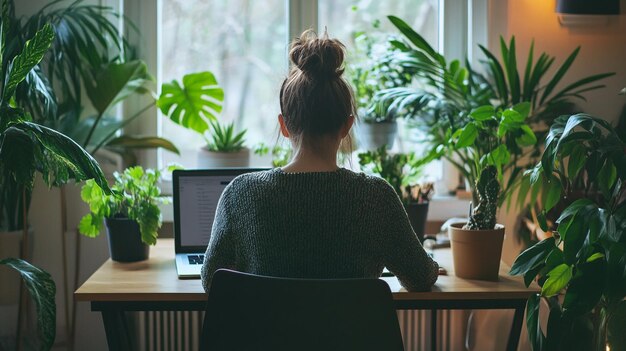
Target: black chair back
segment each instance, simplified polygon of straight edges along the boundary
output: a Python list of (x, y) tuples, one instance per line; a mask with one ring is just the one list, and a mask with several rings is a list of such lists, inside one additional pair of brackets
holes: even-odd
[(403, 350), (402, 339), (390, 289), (384, 281), (377, 279), (349, 279), (345, 280), (293, 279), (260, 276), (227, 270), (217, 270), (213, 277), (203, 327), (201, 350)]

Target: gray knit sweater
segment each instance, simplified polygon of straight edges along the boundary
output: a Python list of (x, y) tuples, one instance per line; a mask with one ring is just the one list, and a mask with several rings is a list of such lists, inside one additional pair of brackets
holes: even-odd
[(220, 198), (202, 271), (202, 281), (205, 292), (209, 289), (212, 275), (217, 269), (224, 268), (261, 275), (297, 278), (378, 278), (385, 267), (396, 275), (404, 287), (413, 291), (429, 290), (437, 278), (437, 265), (425, 252), (413, 231), (401, 202), (391, 186), (385, 180), (341, 168), (333, 172), (287, 173), (278, 168), (272, 170), (241, 175), (228, 185)]

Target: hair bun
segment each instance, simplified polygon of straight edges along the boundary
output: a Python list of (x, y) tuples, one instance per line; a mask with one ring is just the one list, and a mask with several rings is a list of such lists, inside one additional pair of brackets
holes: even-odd
[(342, 67), (345, 53), (344, 52), (345, 48), (343, 44), (335, 39), (330, 39), (326, 32), (320, 39), (315, 32), (311, 30), (307, 30), (298, 38), (293, 42), (289, 54), (291, 60), (295, 66), (308, 76), (314, 79), (331, 78), (338, 78), (343, 74), (344, 70)]

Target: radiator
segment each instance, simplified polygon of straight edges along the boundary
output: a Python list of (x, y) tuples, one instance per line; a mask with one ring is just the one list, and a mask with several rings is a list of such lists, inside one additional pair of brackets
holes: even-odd
[[(136, 342), (137, 350), (156, 351), (193, 351), (198, 350), (204, 312), (176, 311), (168, 311), (166, 312), (138, 312), (133, 316), (138, 332)], [(431, 311), (407, 311), (397, 311), (405, 351), (414, 351), (431, 350)], [(436, 336), (437, 350), (465, 350), (463, 337), (465, 333), (465, 325), (466, 315), (461, 311), (445, 311), (437, 311), (437, 332)]]

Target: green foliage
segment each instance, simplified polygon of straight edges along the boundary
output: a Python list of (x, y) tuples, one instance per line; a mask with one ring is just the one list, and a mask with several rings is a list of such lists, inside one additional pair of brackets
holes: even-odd
[[(556, 71), (552, 77), (547, 76), (555, 58), (543, 52), (535, 62), (534, 43), (530, 49), (523, 73), (518, 70), (517, 50), (514, 36), (508, 44), (502, 39), (499, 58), (484, 47), (480, 47), (485, 56), (486, 77), (475, 71), (467, 61), (463, 63), (457, 60), (449, 62), (428, 44), (426, 40), (400, 18), (389, 16), (389, 20), (403, 35), (408, 42), (393, 41), (398, 52), (393, 55), (393, 64), (400, 67), (403, 72), (412, 72), (413, 78), (409, 84), (380, 91), (375, 97), (379, 104), (388, 108), (389, 112), (402, 111), (413, 117), (413, 125), (423, 131), (426, 136), (425, 140), (431, 151), (427, 157), (431, 159), (446, 158), (473, 184), (481, 168), (477, 167), (466, 157), (462, 157), (462, 162), (456, 162), (449, 152), (441, 152), (441, 145), (449, 144), (450, 137), (462, 137), (460, 145), (473, 141), (477, 128), (468, 126), (477, 120), (476, 110), (481, 106), (492, 105), (501, 110), (524, 104), (524, 111), (518, 111), (524, 120), (517, 119), (517, 115), (506, 117), (515, 124), (522, 123), (514, 138), (507, 138), (501, 145), (507, 148), (509, 159), (505, 169), (509, 175), (507, 181), (501, 181), (505, 190), (500, 203), (511, 199), (511, 195), (516, 188), (529, 186), (521, 181), (520, 174), (536, 162), (541, 150), (541, 143), (535, 143), (537, 136), (543, 136), (546, 132), (541, 130), (552, 123), (555, 116), (570, 112), (573, 106), (573, 99), (584, 99), (585, 92), (602, 88), (597, 82), (614, 74), (610, 73), (597, 74), (579, 79), (559, 90), (558, 87), (574, 62), (579, 50), (575, 50)], [(502, 148), (498, 157), (505, 159), (506, 154)], [(452, 135), (461, 129), (463, 135)], [(559, 194), (551, 193), (552, 199), (557, 198)], [(507, 126), (504, 122), (502, 133)], [(526, 198), (520, 197), (522, 204)]]
[(50, 274), (38, 268), (23, 260), (12, 258), (0, 260), (0, 265), (5, 265), (17, 271), (21, 276), (29, 293), (35, 303), (37, 314), (37, 320), (40, 343), (39, 350), (50, 350), (54, 342), (56, 335), (56, 307), (55, 302), (56, 286)]
[(90, 212), (81, 219), (79, 226), (79, 231), (86, 236), (93, 237), (99, 235), (103, 225), (104, 218), (122, 217), (134, 220), (139, 224), (142, 240), (146, 244), (152, 245), (156, 244), (157, 232), (162, 223), (161, 214), (158, 204), (167, 204), (170, 199), (162, 196), (158, 184), (161, 172), (149, 169), (144, 171), (140, 166), (127, 168), (123, 173), (114, 173), (115, 183), (111, 188), (114, 192), (108, 195), (94, 181), (89, 181), (82, 187), (81, 194), (82, 200), (89, 204)]
[[(566, 350), (575, 345), (590, 345), (585, 349), (604, 350), (607, 337), (613, 349), (620, 349), (624, 339), (615, 331), (615, 321), (624, 321), (623, 300), (626, 296), (626, 202), (624, 195), (626, 188), (626, 143), (620, 139), (616, 130), (607, 121), (584, 114), (560, 117), (555, 120), (546, 139), (546, 147), (539, 164), (525, 175), (530, 187), (539, 190), (533, 192), (531, 201), (543, 203), (543, 214), (557, 203), (560, 196), (573, 197), (576, 183), (588, 191), (595, 189), (594, 193), (585, 194), (565, 208), (559, 211), (555, 236), (544, 240), (526, 250), (518, 256), (511, 269), (512, 275), (523, 275), (526, 285), (536, 279), (542, 287), (541, 295), (548, 299), (551, 306), (548, 327), (545, 334), (540, 330), (536, 312), (527, 318), (527, 324), (533, 331), (530, 339), (534, 349)], [(529, 309), (539, 309), (534, 298), (529, 301)], [(563, 295), (562, 299), (549, 298), (554, 295)], [(540, 201), (537, 196), (541, 193), (545, 194)]]
[[(280, 145), (276, 145), (271, 149), (272, 161), (272, 167), (282, 167), (288, 164), (290, 159), (292, 155), (292, 151), (291, 147), (284, 147)], [(254, 147), (254, 153), (260, 156), (267, 155), (270, 151), (270, 147), (262, 143), (260, 143)]]
[(422, 172), (424, 164), (420, 163), (413, 153), (404, 154), (400, 153), (392, 154), (388, 153), (386, 144), (375, 151), (369, 151), (358, 154), (359, 162), (363, 169), (384, 179), (391, 185), (405, 204), (410, 203), (418, 199), (411, 199), (410, 194), (403, 190), (408, 186), (413, 186), (418, 182)]
[[(46, 51), (54, 39), (54, 34), (51, 26), (47, 23), (25, 43), (21, 51), (12, 57), (8, 53), (6, 42), (0, 40), (0, 56), (9, 63), (3, 66), (0, 75), (5, 83), (2, 88), (0, 103), (0, 196), (0, 228), (15, 230), (23, 228), (25, 220), (22, 216), (24, 206), (28, 207), (35, 172), (43, 173), (44, 181), (49, 185), (59, 186), (66, 183), (71, 179), (78, 181), (93, 179), (108, 192), (109, 190), (102, 172), (95, 160), (81, 147), (65, 135), (31, 121), (32, 117), (21, 108), (17, 107), (15, 102), (16, 87), (23, 82), (44, 56)], [(3, 16), (2, 20), (3, 38), (5, 25), (11, 27), (8, 15), (9, 2), (3, 1)]]
[(234, 123), (223, 125), (216, 121), (210, 121), (211, 129), (206, 131), (204, 135), (207, 142), (207, 149), (216, 152), (236, 152), (242, 150), (245, 146), (245, 139), (244, 138), (247, 130), (244, 130), (238, 133), (235, 133), (234, 128)]
[(500, 190), (500, 185), (497, 179), (497, 169), (493, 166), (487, 166), (482, 170), (473, 190), (478, 194), (478, 203), (472, 205), (468, 222), (462, 229), (477, 230), (490, 230), (495, 228), (496, 224), (496, 214), (498, 206), (498, 197)]
[(157, 105), (164, 115), (168, 115), (172, 121), (184, 127), (197, 132), (203, 135), (211, 126), (211, 121), (215, 121), (222, 109), (222, 103), (224, 98), (224, 94), (215, 77), (211, 72), (207, 71), (203, 72), (184, 75), (182, 82), (182, 86), (178, 81), (173, 81), (162, 85), (162, 92), (157, 101)]

